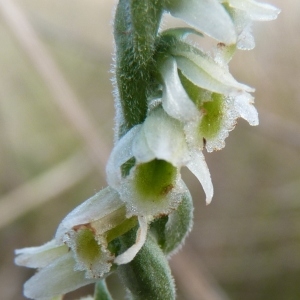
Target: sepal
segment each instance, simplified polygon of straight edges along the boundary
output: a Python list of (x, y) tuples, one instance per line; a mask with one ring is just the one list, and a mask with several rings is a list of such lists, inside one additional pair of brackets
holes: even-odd
[(85, 278), (85, 272), (83, 271), (74, 272), (75, 265), (76, 263), (73, 257), (71, 252), (66, 254), (55, 260), (49, 265), (45, 268), (43, 268), (27, 281), (24, 286), (24, 295), (29, 298), (33, 299), (44, 300), (49, 300), (56, 296), (58, 296), (67, 293), (87, 284), (94, 283), (96, 280), (93, 278)]
[(235, 43), (236, 39), (236, 35), (234, 27), (231, 19), (224, 8), (220, 5), (219, 1), (215, 0), (191, 0), (187, 1), (177, 0), (165, 0), (165, 6), (166, 10), (170, 12), (173, 16), (181, 19), (191, 26), (198, 30), (215, 39), (226, 44), (231, 44)]
[(192, 198), (190, 193), (187, 189), (183, 196), (182, 195), (182, 200), (177, 209), (167, 216), (154, 220), (151, 224), (151, 231), (157, 240), (161, 248), (168, 258), (179, 250), (183, 244), (192, 227), (193, 223), (193, 203)]

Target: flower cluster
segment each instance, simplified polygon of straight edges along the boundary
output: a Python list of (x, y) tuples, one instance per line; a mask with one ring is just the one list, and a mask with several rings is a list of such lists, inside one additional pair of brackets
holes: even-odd
[[(235, 125), (237, 118), (241, 117), (253, 125), (258, 125), (258, 115), (253, 103), (253, 89), (236, 81), (229, 72), (228, 63), (236, 49), (250, 49), (255, 46), (251, 32), (251, 20), (265, 21), (275, 19), (280, 11), (274, 7), (251, 0), (165, 0), (161, 3), (163, 11), (183, 20), (192, 27), (170, 29), (157, 33), (154, 38), (152, 60), (152, 81), (147, 93), (147, 111), (143, 122), (138, 122), (129, 128), (115, 144), (107, 165), (107, 179), (109, 186), (82, 204), (69, 214), (60, 224), (53, 240), (42, 246), (17, 250), (16, 264), (40, 269), (25, 285), (25, 296), (36, 299), (50, 299), (54, 296), (66, 293), (83, 285), (94, 282), (108, 275), (121, 265), (131, 262), (145, 243), (149, 230), (149, 224), (161, 218), (168, 217), (168, 222), (174, 222), (180, 214), (176, 214), (189, 192), (181, 178), (180, 169), (185, 166), (198, 178), (206, 195), (206, 204), (210, 203), (213, 196), (213, 187), (209, 171), (202, 152), (205, 147), (208, 152), (224, 148), (226, 138)], [(200, 35), (204, 34), (216, 40), (218, 45), (213, 54), (206, 53), (189, 41), (188, 37), (195, 34)], [(138, 227), (135, 243), (122, 252), (115, 241), (135, 227)], [(173, 242), (174, 246), (166, 246), (165, 254), (169, 254), (181, 243), (187, 232), (178, 236), (178, 241)], [(166, 241), (171, 229), (167, 222), (164, 233)], [(190, 229), (191, 221), (187, 221), (186, 232)], [(123, 118), (121, 111), (119, 118)]]

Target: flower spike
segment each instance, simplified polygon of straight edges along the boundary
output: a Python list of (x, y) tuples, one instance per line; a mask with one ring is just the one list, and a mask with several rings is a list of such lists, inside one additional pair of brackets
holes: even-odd
[[(238, 118), (243, 118), (252, 126), (258, 125), (258, 114), (254, 106), (253, 88), (237, 81), (230, 73), (228, 64), (237, 49), (252, 49), (254, 45), (251, 27), (253, 21), (268, 21), (276, 18), (280, 10), (271, 5), (249, 0), (118, 0), (114, 25), (115, 47), (114, 75), (116, 118), (116, 140), (106, 167), (108, 186), (70, 212), (61, 222), (53, 239), (42, 246), (16, 250), (15, 264), (39, 270), (24, 284), (24, 296), (39, 300), (62, 299), (64, 294), (88, 284), (99, 282), (94, 298), (102, 298), (103, 291), (106, 299), (110, 298), (104, 279), (113, 272), (117, 272), (125, 285), (131, 298), (138, 299), (174, 300), (176, 296), (174, 283), (167, 259), (181, 247), (192, 226), (193, 214), (193, 204), (191, 195), (181, 176), (181, 168), (186, 167), (195, 175), (203, 188), (207, 204), (211, 203), (214, 192), (211, 176), (203, 152), (204, 147), (208, 153), (223, 148), (230, 131), (234, 129)], [(160, 30), (160, 23), (165, 12), (184, 21), (188, 27)], [(215, 40), (216, 47), (207, 53), (191, 41), (196, 36), (200, 42), (207, 36)]]

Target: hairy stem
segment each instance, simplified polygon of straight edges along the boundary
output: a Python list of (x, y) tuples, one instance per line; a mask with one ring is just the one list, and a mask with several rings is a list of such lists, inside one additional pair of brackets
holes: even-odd
[(116, 104), (121, 106), (121, 120), (118, 120), (119, 138), (131, 128), (135, 125), (141, 123), (145, 120), (147, 112), (147, 97), (149, 93), (150, 87), (153, 83), (153, 78), (154, 66), (153, 57), (155, 50), (155, 41), (163, 12), (162, 5), (160, 0), (120, 0), (117, 7), (116, 11), (114, 27), (114, 33), (116, 48), (116, 63), (115, 67), (116, 83), (118, 89), (119, 99), (115, 100), (121, 102)]
[(95, 287), (95, 291), (94, 298), (96, 300), (112, 300), (112, 298), (107, 288), (107, 286), (105, 280), (106, 279), (103, 279), (96, 283)]
[[(171, 300), (175, 299), (175, 288), (174, 283), (169, 266), (164, 254), (154, 238), (149, 233), (146, 243), (134, 259), (134, 260), (127, 264), (118, 267), (118, 273), (124, 283), (131, 293), (132, 300)], [(135, 229), (130, 231), (120, 239), (122, 247), (126, 250), (135, 241), (136, 233)]]

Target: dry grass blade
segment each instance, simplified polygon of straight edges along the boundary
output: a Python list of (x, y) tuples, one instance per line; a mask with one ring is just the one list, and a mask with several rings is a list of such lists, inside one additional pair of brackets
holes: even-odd
[(109, 152), (103, 139), (99, 138), (99, 132), (75, 94), (67, 82), (49, 53), (40, 40), (22, 11), (14, 1), (0, 1), (0, 9), (4, 19), (12, 31), (23, 49), (31, 60), (40, 75), (44, 80), (52, 94), (54, 100), (72, 126), (79, 134), (84, 141), (90, 156), (101, 174), (103, 175), (106, 162)]
[(184, 251), (179, 252), (171, 261), (171, 267), (174, 274), (175, 278), (177, 278), (178, 284), (186, 297), (190, 300), (227, 300), (229, 299), (213, 279), (211, 275), (206, 271), (204, 271), (204, 268), (199, 261), (199, 257), (194, 254), (192, 250), (185, 245)]
[(0, 199), (0, 229), (6, 225), (12, 222), (17, 218), (27, 212), (52, 199), (64, 191), (70, 188), (83, 179), (92, 169), (92, 164), (88, 162), (83, 154), (76, 154), (38, 177), (28, 182), (12, 191)]

